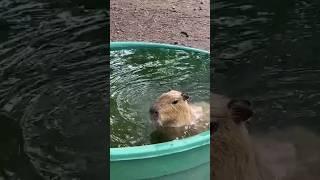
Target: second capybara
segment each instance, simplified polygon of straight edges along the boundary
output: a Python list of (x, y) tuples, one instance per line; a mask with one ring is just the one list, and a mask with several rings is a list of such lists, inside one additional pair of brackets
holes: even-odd
[(211, 152), (210, 156), (211, 166), (211, 179), (222, 180), (271, 180), (275, 179), (271, 172), (261, 161), (251, 139), (246, 126), (246, 122), (250, 119), (253, 114), (251, 107), (250, 102), (245, 100), (240, 100), (230, 99), (224, 96), (214, 94), (211, 98), (210, 106), (211, 110), (210, 116), (211, 142)]

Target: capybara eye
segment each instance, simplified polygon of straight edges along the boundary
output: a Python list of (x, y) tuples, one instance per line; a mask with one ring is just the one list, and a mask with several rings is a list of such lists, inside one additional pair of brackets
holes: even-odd
[(176, 100), (171, 103), (173, 104), (177, 104), (178, 102), (178, 100)]

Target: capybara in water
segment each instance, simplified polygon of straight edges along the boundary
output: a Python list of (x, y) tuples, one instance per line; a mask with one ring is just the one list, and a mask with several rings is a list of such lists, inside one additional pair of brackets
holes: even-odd
[(159, 97), (150, 108), (150, 113), (151, 119), (156, 128), (156, 129), (151, 135), (152, 143), (156, 143), (168, 141), (178, 138), (191, 136), (208, 129), (209, 125), (209, 104), (204, 102), (191, 104), (189, 95), (185, 93), (178, 91), (174, 90), (170, 90)]
[(211, 179), (220, 180), (270, 180), (274, 179), (269, 170), (264, 166), (259, 157), (252, 142), (247, 130), (246, 123), (251, 117), (253, 114), (251, 107), (250, 102), (245, 100), (240, 100), (230, 99), (224, 96), (214, 94), (211, 98), (210, 106), (211, 110), (210, 116), (211, 142), (211, 153), (210, 157), (211, 163)]

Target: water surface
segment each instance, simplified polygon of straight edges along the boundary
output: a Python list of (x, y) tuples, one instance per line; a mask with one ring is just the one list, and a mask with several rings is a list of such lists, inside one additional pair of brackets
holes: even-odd
[(0, 131), (2, 139), (0, 143), (0, 178), (13, 179), (106, 179), (106, 136), (107, 83), (106, 38), (106, 9), (102, 2), (94, 1), (39, 1), (35, 0), (27, 1), (22, 1), (0, 0)]
[(110, 120), (111, 130), (111, 146), (115, 147), (134, 146), (150, 144), (150, 135), (153, 130), (148, 112), (151, 105), (155, 100), (159, 96), (170, 89), (174, 89), (188, 93), (194, 102), (201, 101), (209, 102), (209, 54), (179, 50), (160, 48), (139, 48), (137, 49), (113, 50), (110, 55), (111, 73), (111, 93), (110, 106), (111, 116)]

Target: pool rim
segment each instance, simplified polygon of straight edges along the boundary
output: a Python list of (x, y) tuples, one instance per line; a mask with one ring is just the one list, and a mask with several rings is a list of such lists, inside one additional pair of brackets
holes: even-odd
[[(158, 157), (192, 150), (210, 144), (210, 130), (203, 132), (198, 134), (194, 136), (183, 139), (166, 142), (162, 143), (139, 146), (126, 147), (114, 148), (109, 147), (111, 152), (109, 154), (110, 158), (110, 162), (114, 162), (127, 160), (142, 159)], [(209, 51), (188, 47), (178, 45), (174, 45), (162, 43), (147, 42), (133, 41), (118, 41), (116, 42), (110, 42), (110, 52), (121, 49), (126, 49), (149, 48), (158, 48), (175, 49), (187, 51), (191, 51), (210, 55)]]
[(149, 42), (139, 41), (121, 41), (111, 42), (110, 40), (110, 51), (112, 51), (111, 48), (118, 49), (138, 48), (146, 48), (146, 46), (150, 47), (151, 48), (162, 48), (177, 49), (181, 50), (192, 51), (201, 53), (210, 54), (210, 52), (205, 50), (189, 47), (185, 46), (168, 44), (162, 43)]

